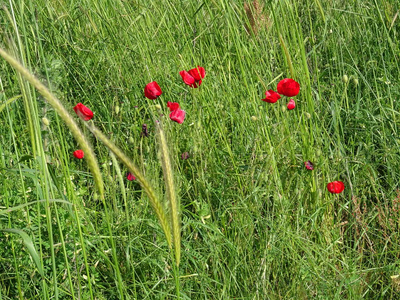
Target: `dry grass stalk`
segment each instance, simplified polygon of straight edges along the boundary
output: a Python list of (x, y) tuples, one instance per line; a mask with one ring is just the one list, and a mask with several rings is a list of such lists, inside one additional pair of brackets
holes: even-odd
[(250, 28), (246, 22), (245, 26), (248, 33), (250, 34), (251, 30), (255, 35), (257, 35), (260, 29), (270, 27), (271, 23), (271, 21), (269, 17), (264, 14), (263, 13), (264, 4), (263, 4), (257, 1), (259, 0), (255, 0), (251, 3), (244, 2), (244, 9), (246, 13), (250, 26)]

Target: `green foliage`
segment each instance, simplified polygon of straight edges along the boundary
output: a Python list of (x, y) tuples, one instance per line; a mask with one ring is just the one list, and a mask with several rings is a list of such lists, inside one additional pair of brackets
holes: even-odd
[[(398, 6), (396, 0), (338, 1), (327, 0), (285, 1), (267, 1), (261, 9), (253, 9), (253, 21), (249, 20), (242, 1), (39, 1), (7, 2), (0, 12), (0, 43), (11, 50), (58, 97), (71, 113), (74, 105), (79, 101), (94, 110), (94, 123), (131, 158), (149, 180), (158, 195), (165, 195), (153, 115), (162, 122), (169, 148), (182, 215), (182, 249), (180, 267), (181, 299), (398, 299), (400, 295), (399, 273), (400, 231), (399, 82), (400, 60)], [(86, 161), (73, 159), (72, 153), (78, 146), (70, 131), (53, 110), (33, 89), (28, 89), (4, 60), (0, 60), (0, 247), (0, 299), (175, 299), (174, 271), (167, 242), (147, 197), (137, 182), (125, 181), (122, 189), (120, 179), (127, 170), (110, 157), (108, 149), (83, 128), (95, 151), (105, 183), (105, 205), (100, 199)], [(262, 102), (266, 90), (275, 89), (279, 80), (291, 76), (290, 64), (294, 78), (302, 85), (293, 111), (286, 111), (286, 97), (273, 104)], [(182, 82), (178, 72), (199, 66), (205, 67), (206, 75), (199, 89), (191, 89)], [(178, 102), (187, 113), (184, 124), (171, 123), (168, 117), (167, 101)], [(156, 80), (164, 93), (155, 101), (143, 98), (144, 85)], [(15, 228), (29, 237), (38, 258), (33, 262), (21, 236), (3, 232), (7, 228)], [(340, 179), (347, 185), (343, 194), (333, 196), (326, 191), (326, 183)], [(142, 123), (148, 125), (150, 137), (141, 137)], [(305, 170), (303, 161), (314, 162), (315, 171)], [(190, 152), (187, 160), (180, 159), (183, 152)], [(41, 123), (44, 116), (50, 124)]]

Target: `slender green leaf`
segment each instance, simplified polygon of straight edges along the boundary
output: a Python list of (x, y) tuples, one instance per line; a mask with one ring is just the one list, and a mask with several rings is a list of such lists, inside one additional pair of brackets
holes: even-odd
[(23, 231), (19, 229), (14, 229), (11, 228), (7, 229), (1, 229), (1, 231), (6, 232), (18, 234), (22, 237), (24, 245), (25, 245), (28, 250), (38, 269), (39, 273), (43, 276), (44, 276), (44, 272), (40, 262), (40, 258), (38, 253), (32, 240), (28, 234)]

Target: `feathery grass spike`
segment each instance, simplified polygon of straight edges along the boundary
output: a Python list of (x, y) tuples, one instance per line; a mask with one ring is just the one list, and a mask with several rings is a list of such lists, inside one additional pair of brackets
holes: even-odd
[(160, 124), (157, 124), (158, 131), (160, 143), (161, 161), (163, 169), (167, 195), (168, 203), (170, 208), (173, 239), (174, 245), (176, 263), (179, 267), (180, 258), (181, 236), (180, 230), (179, 211), (179, 206), (176, 195), (175, 188), (173, 180), (173, 175), (169, 153), (167, 144), (164, 132)]
[(148, 196), (151, 204), (157, 216), (165, 234), (168, 244), (171, 249), (172, 246), (171, 231), (167, 216), (166, 215), (165, 210), (162, 204), (157, 197), (155, 191), (147, 180), (137, 167), (133, 164), (132, 160), (127, 157), (120, 148), (119, 148), (112, 142), (97, 128), (93, 124), (89, 123), (84, 123), (94, 135), (100, 140), (123, 162), (130, 172), (134, 174), (140, 184)]
[(60, 100), (53, 95), (41, 82), (14, 58), (1, 48), (0, 49), (0, 55), (22, 76), (35, 87), (38, 91), (52, 106), (70, 129), (73, 135), (81, 147), (85, 154), (85, 157), (87, 161), (94, 178), (96, 186), (99, 191), (101, 198), (104, 199), (104, 186), (101, 173), (94, 153), (91, 146), (73, 118), (62, 104)]

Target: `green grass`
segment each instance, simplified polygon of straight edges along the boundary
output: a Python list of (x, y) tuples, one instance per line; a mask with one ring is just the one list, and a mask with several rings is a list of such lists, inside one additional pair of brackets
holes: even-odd
[[(104, 203), (86, 159), (76, 160), (71, 153), (80, 147), (67, 126), (48, 102), (4, 60), (0, 61), (0, 299), (254, 299), (400, 299), (400, 281), (390, 276), (400, 275), (400, 158), (399, 154), (400, 90), (399, 4), (397, 0), (342, 0), (267, 1), (261, 12), (265, 21), (253, 33), (241, 1), (214, 0), (210, 1), (163, 0), (155, 1), (8, 1), (0, 11), (0, 46), (14, 56), (57, 96), (72, 115), (74, 106), (80, 101), (95, 112), (94, 124), (128, 155), (148, 180), (170, 214), (155, 119), (161, 121), (166, 136), (181, 213), (181, 255), (179, 269), (147, 195), (137, 181), (128, 182), (123, 175), (129, 170), (76, 118), (86, 138), (93, 146), (104, 182)], [(275, 89), (280, 79), (295, 78), (301, 86), (294, 110), (288, 112), (286, 96), (274, 104), (261, 101), (267, 89)], [(191, 89), (182, 82), (179, 72), (199, 66), (205, 67), (206, 75), (199, 89)], [(170, 122), (167, 101), (177, 102), (188, 113), (183, 124)], [(144, 86), (155, 79), (164, 93), (155, 101), (143, 97)], [(341, 179), (347, 187), (341, 195), (331, 195), (326, 188), (326, 183)], [(148, 125), (150, 137), (141, 137), (142, 123)], [(308, 159), (316, 165), (311, 173), (303, 167)], [(181, 160), (182, 152), (190, 152), (189, 160)], [(41, 121), (44, 116), (51, 122), (48, 126)]]

